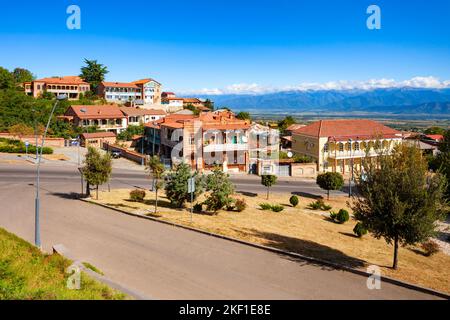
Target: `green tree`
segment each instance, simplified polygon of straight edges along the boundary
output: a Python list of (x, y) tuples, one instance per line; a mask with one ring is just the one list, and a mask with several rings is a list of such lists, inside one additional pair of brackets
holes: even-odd
[(282, 120), (278, 122), (278, 127), (280, 131), (280, 132), (284, 132), (289, 126), (296, 123), (295, 119), (291, 116), (286, 116), (285, 119)]
[(108, 72), (107, 67), (102, 64), (98, 63), (97, 60), (92, 60), (84, 59), (85, 66), (81, 67), (81, 72), (80, 77), (91, 85), (91, 90), (95, 95), (99, 84), (105, 80), (105, 76)]
[(239, 112), (236, 117), (237, 118), (243, 120), (251, 120), (251, 116), (249, 112)]
[(84, 166), (82, 170), (83, 175), (87, 183), (87, 195), (90, 195), (89, 185), (96, 185), (96, 198), (98, 201), (98, 193), (99, 185), (101, 185), (108, 182), (111, 176), (112, 168), (112, 164), (111, 155), (108, 153), (101, 155), (99, 151), (93, 147), (89, 147), (88, 152), (84, 161)]
[(165, 170), (163, 163), (160, 160), (158, 156), (149, 157), (149, 158), (147, 162), (147, 169), (152, 176), (153, 178), (153, 188), (155, 191), (155, 214), (157, 213), (158, 203), (158, 193), (161, 188), (162, 190), (163, 184), (162, 180)]
[(190, 104), (189, 104), (184, 108), (191, 111), (192, 111), (194, 115), (198, 115), (200, 114), (200, 110), (195, 107), (194, 105)]
[(435, 234), (435, 222), (443, 218), (443, 208), (445, 204), (443, 197), (443, 192), (445, 181), (440, 174), (429, 174), (426, 161), (418, 148), (405, 145), (399, 145), (394, 148), (392, 155), (381, 155), (374, 161), (367, 160), (363, 162), (364, 178), (357, 180), (358, 194), (354, 196), (352, 207), (356, 219), (362, 223), (362, 227), (370, 232), (378, 239), (382, 237), (390, 244), (394, 243), (393, 269), (398, 269), (398, 251), (399, 245), (412, 245), (425, 241)]
[(15, 84), (14, 78), (12, 74), (6, 69), (2, 67), (0, 67), (0, 89), (10, 89), (14, 88)]
[(266, 187), (267, 187), (267, 200), (269, 200), (270, 190), (271, 187), (277, 183), (277, 176), (273, 175), (262, 175), (261, 178), (261, 184)]
[(212, 111), (214, 110), (214, 104), (210, 99), (206, 99), (205, 103), (204, 101), (204, 106), (206, 107)]
[(12, 74), (14, 81), (16, 84), (20, 84), (26, 82), (30, 82), (34, 80), (35, 78), (34, 76), (29, 70), (21, 68), (15, 68)]
[(131, 125), (127, 127), (127, 129), (118, 134), (117, 138), (120, 140), (127, 141), (131, 141), (134, 135), (143, 135), (145, 130), (144, 125)]
[(429, 161), (429, 166), (434, 172), (438, 172), (442, 174), (445, 178), (447, 182), (447, 186), (445, 194), (447, 200), (450, 200), (450, 129), (444, 133), (444, 140), (440, 143), (439, 148), (440, 153), (436, 157), (432, 157)]
[(234, 192), (234, 187), (229, 178), (229, 175), (223, 172), (217, 165), (213, 170), (213, 172), (207, 176), (206, 183), (206, 189), (209, 193), (209, 195), (205, 202), (207, 210), (215, 212), (232, 203), (232, 199), (230, 197)]
[(433, 126), (434, 127), (427, 128), (424, 132), (425, 134), (430, 135), (435, 134), (439, 134), (443, 135), (444, 134), (446, 130), (445, 129), (441, 127)]
[(190, 200), (191, 195), (188, 192), (188, 180), (193, 176), (195, 177), (196, 181), (196, 190), (194, 194), (194, 200), (203, 192), (203, 188), (204, 184), (203, 177), (196, 172), (194, 175), (191, 174), (191, 169), (189, 165), (185, 163), (180, 163), (175, 167), (175, 171), (171, 172), (167, 175), (167, 181), (165, 186), (166, 196), (170, 201), (172, 205), (178, 208), (182, 208), (185, 202)]
[(327, 191), (327, 197), (329, 201), (330, 191), (333, 190), (339, 190), (343, 187), (344, 183), (344, 181), (343, 177), (340, 173), (334, 172), (328, 172), (323, 174), (319, 174), (316, 181), (320, 188)]

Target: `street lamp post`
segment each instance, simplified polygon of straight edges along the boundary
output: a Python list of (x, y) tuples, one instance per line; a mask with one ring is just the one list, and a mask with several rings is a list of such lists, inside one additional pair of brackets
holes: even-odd
[[(81, 179), (81, 196), (83, 196), (84, 187), (84, 183), (82, 171), (81, 166), (81, 156), (80, 152), (81, 148), (81, 133), (78, 138), (78, 168), (80, 173)], [(87, 110), (85, 108), (81, 108), (80, 111), (81, 112), (84, 114), (86, 114)], [(86, 134), (87, 132), (87, 127), (86, 129)]]
[(352, 195), (352, 184), (354, 176), (354, 172), (353, 157), (352, 152), (353, 148), (352, 144), (353, 140), (351, 139), (349, 139), (348, 144), (349, 142), (350, 150), (350, 160), (351, 170), (351, 174), (349, 182), (349, 197), (353, 196)]
[(40, 167), (43, 150), (46, 136), (54, 113), (59, 101), (67, 99), (67, 95), (58, 95), (55, 103), (53, 107), (44, 132), (41, 140), (40, 153), (39, 151), (37, 133), (37, 128), (36, 131), (36, 155), (37, 165), (36, 186), (35, 212), (35, 243), (36, 247), (41, 248), (40, 227)]

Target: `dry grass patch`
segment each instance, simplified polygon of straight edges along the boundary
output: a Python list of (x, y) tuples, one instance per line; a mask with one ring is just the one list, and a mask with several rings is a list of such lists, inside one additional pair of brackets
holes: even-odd
[[(254, 196), (238, 194), (234, 197), (245, 199), (248, 205), (247, 209), (242, 213), (222, 211), (217, 215), (195, 214), (191, 224), (189, 207), (183, 210), (171, 208), (169, 202), (164, 195), (160, 196), (158, 215), (160, 219), (251, 242), (298, 253), (310, 256), (356, 268), (363, 268), (372, 264), (380, 266), (384, 275), (438, 290), (450, 293), (450, 256), (441, 253), (428, 257), (423, 256), (421, 249), (415, 247), (401, 248), (399, 252), (399, 270), (395, 271), (391, 267), (393, 254), (393, 246), (389, 245), (382, 239), (378, 240), (369, 235), (361, 239), (354, 236), (353, 231), (356, 222), (352, 219), (343, 225), (334, 223), (329, 220), (329, 212), (306, 210), (307, 205), (316, 200), (299, 196), (299, 205), (295, 208), (291, 207), (289, 203), (290, 194), (272, 194), (269, 202), (265, 199), (265, 195)], [(134, 213), (145, 214), (153, 214), (154, 193), (148, 192), (143, 203), (129, 201), (129, 190), (113, 190), (109, 192), (100, 192), (98, 202), (107, 205)], [(345, 197), (334, 197), (324, 203), (331, 205), (335, 211), (343, 208), (351, 212), (347, 205), (349, 199)], [(259, 204), (265, 203), (280, 204), (285, 205), (285, 210), (280, 213), (260, 210)]]

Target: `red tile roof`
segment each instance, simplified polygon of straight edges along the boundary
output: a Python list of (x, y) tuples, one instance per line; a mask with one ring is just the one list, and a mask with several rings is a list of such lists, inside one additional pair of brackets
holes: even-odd
[(110, 87), (127, 88), (133, 88), (137, 89), (140, 88), (136, 85), (132, 83), (128, 83), (114, 82), (102, 82), (102, 84), (106, 87)]
[(134, 116), (153, 115), (162, 115), (160, 116), (166, 115), (166, 111), (159, 109), (146, 109), (134, 107), (119, 107), (120, 110), (127, 116)]
[(112, 132), (97, 132), (95, 133), (83, 133), (81, 136), (85, 139), (102, 138), (112, 137), (116, 137), (116, 134)]
[(299, 129), (295, 130), (294, 133), (317, 137), (325, 137), (332, 138), (336, 140), (344, 140), (352, 138), (365, 138), (370, 139), (378, 136), (389, 137), (401, 137), (401, 132), (386, 126), (378, 122), (372, 120), (358, 119), (346, 120), (324, 120), (318, 121)]
[(184, 103), (202, 103), (202, 101), (200, 99), (196, 98), (184, 98), (183, 101), (184, 99)]
[(35, 82), (43, 82), (49, 84), (57, 84), (74, 85), (78, 85), (83, 84), (88, 85), (88, 83), (86, 82), (78, 76), (65, 76), (63, 77), (56, 77), (39, 79), (34, 81)]
[[(81, 119), (104, 119), (123, 118), (125, 117), (117, 105), (86, 105), (88, 106), (80, 105), (71, 106), (66, 112), (64, 116), (76, 116)], [(82, 108), (87, 112), (81, 112)]]
[(443, 135), (439, 135), (435, 134), (437, 135), (426, 135), (427, 138), (437, 141), (441, 141), (445, 138), (444, 137)]
[(134, 84), (138, 84), (142, 85), (147, 83), (153, 81), (159, 84), (160, 84), (159, 82), (153, 79), (149, 78), (145, 79), (143, 79), (131, 82)]

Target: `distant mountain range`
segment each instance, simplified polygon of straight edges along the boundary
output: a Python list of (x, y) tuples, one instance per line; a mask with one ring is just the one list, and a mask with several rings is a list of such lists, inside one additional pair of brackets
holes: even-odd
[(421, 89), (404, 87), (406, 88), (397, 88), (366, 90), (350, 90), (290, 91), (262, 94), (239, 94), (205, 95), (200, 97), (213, 100), (217, 107), (229, 107), (237, 111), (249, 111), (262, 113), (285, 112), (293, 112), (297, 113), (308, 112), (370, 112), (400, 114), (435, 114), (450, 115), (450, 89)]

